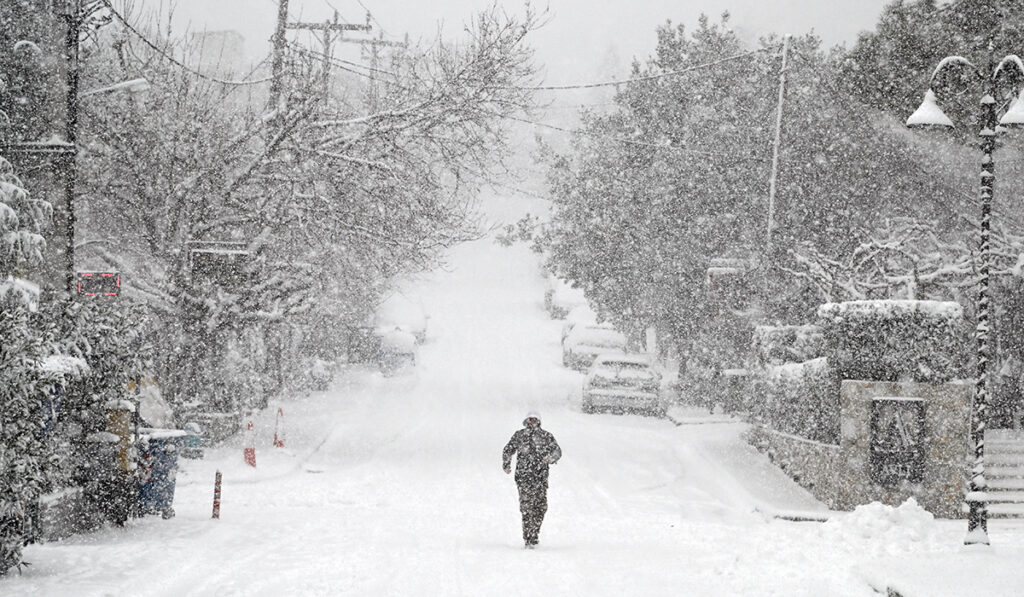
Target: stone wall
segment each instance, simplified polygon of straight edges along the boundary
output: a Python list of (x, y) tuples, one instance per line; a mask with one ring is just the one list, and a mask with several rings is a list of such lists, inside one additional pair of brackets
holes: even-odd
[(801, 437), (776, 431), (763, 426), (753, 426), (746, 433), (746, 440), (763, 452), (767, 454), (772, 461), (814, 496), (831, 508), (836, 508), (835, 499), (837, 492), (836, 480), (840, 478), (839, 470), (842, 465), (840, 446), (812, 441)]
[[(965, 476), (969, 457), (971, 385), (966, 383), (928, 384), (905, 382), (877, 382), (844, 380), (841, 385), (841, 459), (843, 465), (835, 501), (837, 509), (851, 509), (860, 504), (876, 501), (896, 506), (913, 496), (922, 507), (939, 517), (950, 518), (960, 517), (964, 491)], [(872, 481), (870, 474), (871, 408), (872, 400), (881, 397), (919, 398), (924, 400), (925, 425), (924, 432), (925, 451), (923, 480), (918, 483), (904, 482), (894, 487), (886, 487)]]
[[(753, 427), (747, 433), (747, 440), (770, 457), (777, 465), (831, 509), (847, 510), (875, 501), (896, 506), (913, 496), (922, 507), (940, 518), (960, 518), (970, 451), (970, 408), (973, 388), (969, 383), (930, 384), (907, 382), (881, 382), (845, 380), (841, 383), (840, 445), (823, 444), (763, 427)], [(919, 399), (924, 405), (924, 468), (921, 482), (904, 481), (888, 486), (875, 482), (871, 474), (871, 424), (872, 402), (879, 398)]]

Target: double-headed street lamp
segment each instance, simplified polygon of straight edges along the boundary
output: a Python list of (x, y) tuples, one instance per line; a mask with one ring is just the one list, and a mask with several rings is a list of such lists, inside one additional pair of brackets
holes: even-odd
[(1024, 124), (1024, 99), (1014, 98), (1003, 114), (999, 116), (998, 88), (1012, 77), (1019, 79), (1024, 77), (1024, 62), (1015, 55), (1008, 55), (996, 64), (992, 55), (993, 48), (990, 43), (988, 68), (980, 69), (965, 58), (958, 56), (945, 57), (938, 65), (932, 75), (929, 88), (921, 105), (907, 120), (907, 127), (952, 127), (953, 123), (938, 106), (936, 96), (932, 89), (937, 77), (947, 68), (953, 66), (966, 67), (985, 88), (980, 102), (982, 113), (980, 137), (983, 154), (981, 173), (980, 200), (981, 205), (978, 303), (977, 307), (976, 344), (977, 375), (972, 409), (971, 436), (975, 450), (975, 455), (968, 492), (964, 500), (968, 506), (968, 530), (964, 544), (989, 544), (987, 531), (988, 503), (984, 473), (984, 444), (988, 398), (987, 387), (987, 374), (989, 358), (989, 282), (991, 261), (990, 242), (991, 209), (995, 177), (993, 156), (997, 134), (1005, 127)]

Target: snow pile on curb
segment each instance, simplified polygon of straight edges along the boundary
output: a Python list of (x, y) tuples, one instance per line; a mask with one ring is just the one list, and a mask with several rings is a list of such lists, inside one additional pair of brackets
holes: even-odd
[(890, 554), (918, 551), (936, 535), (938, 529), (933, 515), (919, 506), (913, 496), (896, 508), (876, 502), (858, 507), (852, 512), (843, 516), (833, 517), (822, 525), (821, 531), (824, 536), (849, 546), (856, 551), (870, 550)]

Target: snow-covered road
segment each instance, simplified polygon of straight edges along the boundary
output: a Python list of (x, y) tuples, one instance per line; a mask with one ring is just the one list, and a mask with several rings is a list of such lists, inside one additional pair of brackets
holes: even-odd
[[(240, 442), (210, 451), (204, 461), (183, 461), (173, 520), (150, 518), (26, 550), (31, 568), (0, 583), (2, 595), (524, 595), (778, 595), (783, 596), (873, 595), (857, 563), (884, 556), (948, 549), (959, 540), (961, 524), (895, 517), (887, 523), (795, 523), (769, 519), (753, 511), (759, 505), (811, 509), (816, 504), (738, 438), (739, 424), (674, 426), (670, 421), (633, 416), (583, 415), (570, 399), (582, 377), (560, 367), (560, 322), (550, 321), (542, 310), (543, 282), (536, 257), (523, 247), (504, 248), (487, 239), (454, 249), (448, 267), (409, 285), (431, 315), (427, 339), (414, 374), (385, 379), (369, 368), (349, 367), (331, 391), (276, 405), (257, 420), (257, 469), (243, 464)], [(538, 551), (522, 549), (515, 485), (500, 469), (500, 450), (528, 410), (537, 408), (563, 447), (564, 459), (551, 471), (550, 507)], [(214, 470), (224, 471), (222, 519), (210, 520)], [(287, 414), (286, 449), (270, 448), (277, 405)]]

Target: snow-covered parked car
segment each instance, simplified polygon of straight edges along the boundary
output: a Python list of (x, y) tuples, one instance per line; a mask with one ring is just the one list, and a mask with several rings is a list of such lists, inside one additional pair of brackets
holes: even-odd
[(577, 325), (573, 327), (563, 341), (563, 365), (578, 370), (586, 370), (598, 355), (613, 352), (624, 353), (627, 345), (626, 337), (621, 333), (609, 327), (592, 325), (584, 326)]
[(661, 417), (665, 416), (666, 404), (661, 392), (661, 376), (652, 366), (649, 355), (641, 354), (604, 354), (597, 357), (589, 370), (584, 382), (581, 406), (584, 413), (592, 413), (598, 410), (609, 409), (615, 411), (637, 411)]
[(565, 322), (562, 327), (561, 340), (563, 344), (569, 334), (575, 327), (580, 326), (611, 327), (610, 324), (597, 325), (597, 314), (587, 305), (581, 305), (572, 309), (565, 318)]
[(382, 334), (379, 358), (379, 366), (382, 373), (386, 376), (391, 376), (416, 365), (417, 341), (413, 334), (398, 328), (389, 332)]
[(399, 292), (394, 294), (379, 305), (374, 320), (374, 327), (377, 335), (382, 336), (398, 328), (414, 335), (418, 344), (422, 344), (426, 338), (428, 317), (422, 305), (419, 301), (414, 300)]
[(549, 286), (545, 293), (544, 302), (545, 308), (553, 319), (561, 319), (566, 317), (575, 307), (587, 305), (587, 301), (582, 289), (572, 287), (568, 282), (554, 276), (549, 276)]

